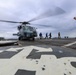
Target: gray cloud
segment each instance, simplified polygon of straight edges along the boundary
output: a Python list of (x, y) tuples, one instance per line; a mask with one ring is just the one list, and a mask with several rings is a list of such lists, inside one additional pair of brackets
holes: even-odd
[[(35, 17), (36, 17), (42, 13), (48, 10), (49, 9), (53, 9), (57, 6), (61, 8), (66, 11), (66, 13), (61, 15), (54, 16), (46, 18), (32, 22), (33, 23), (37, 24), (41, 24), (44, 25), (44, 24), (52, 26), (52, 27), (53, 28), (49, 27), (44, 28), (46, 27), (40, 26), (42, 27), (35, 25), (32, 26), (36, 27), (40, 29), (37, 29), (38, 33), (41, 32), (45, 34), (46, 32), (50, 33), (48, 32), (52, 32), (53, 36), (57, 36), (57, 33), (60, 32), (61, 32), (63, 37), (64, 36), (66, 35), (70, 37), (76, 37), (76, 33), (75, 35), (76, 29), (76, 22), (73, 18), (75, 15), (76, 17), (76, 3), (75, 5), (76, 1), (74, 0), (35, 0), (37, 1), (33, 0), (9, 0), (5, 1), (7, 0), (3, 0), (1, 1), (0, 2), (0, 19), (8, 20), (19, 21), (27, 21)], [(0, 36), (4, 36), (8, 38), (9, 36), (12, 37), (13, 37), (12, 34), (16, 32), (18, 32), (16, 28), (17, 25), (18, 27), (18, 24), (17, 24), (1, 23), (0, 21), (0, 27), (1, 25), (0, 30)], [(43, 27), (45, 30), (44, 32)]]

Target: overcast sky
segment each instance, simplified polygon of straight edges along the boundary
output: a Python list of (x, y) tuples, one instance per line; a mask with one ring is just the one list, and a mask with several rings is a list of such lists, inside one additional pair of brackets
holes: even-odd
[[(35, 17), (36, 17), (44, 12), (46, 12), (46, 11), (51, 9), (50, 13), (51, 11), (57, 7), (59, 7), (65, 11), (65, 13), (58, 15), (52, 16), (38, 20), (31, 22), (33, 24), (39, 24), (46, 25), (44, 24), (49, 25), (52, 27), (47, 27), (35, 25), (32, 25), (37, 28), (38, 33), (42, 32), (44, 35), (47, 31), (47, 33), (51, 32), (53, 37), (57, 37), (57, 33), (60, 32), (61, 32), (61, 35), (62, 37), (67, 36), (72, 37), (76, 37), (76, 22), (73, 18), (75, 15), (76, 17), (76, 0), (0, 0), (0, 20), (5, 20), (20, 21), (28, 21)], [(15, 24), (0, 22), (0, 37), (4, 37), (8, 38), (9, 37), (13, 37), (12, 35), (13, 33), (17, 33), (18, 32), (17, 27), (20, 24)]]

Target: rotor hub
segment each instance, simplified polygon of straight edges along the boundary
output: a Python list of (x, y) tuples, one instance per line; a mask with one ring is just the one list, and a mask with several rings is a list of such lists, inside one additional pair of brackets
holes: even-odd
[(31, 24), (28, 22), (23, 22), (21, 23), (26, 25), (27, 24)]

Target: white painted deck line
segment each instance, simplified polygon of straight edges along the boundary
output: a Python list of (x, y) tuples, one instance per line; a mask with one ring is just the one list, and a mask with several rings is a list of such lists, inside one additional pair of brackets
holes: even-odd
[[(76, 57), (67, 57), (59, 58), (59, 59), (54, 55), (41, 55), (41, 58), (39, 59), (33, 59), (33, 60), (25, 58), (30, 54), (30, 51), (31, 53), (32, 49), (36, 49), (40, 51), (37, 52), (46, 52), (47, 50), (47, 52), (51, 51), (49, 52), (54, 51), (50, 48), (44, 48), (33, 46), (29, 46), (25, 47), (22, 47), (18, 49), (24, 48), (22, 51), (15, 55), (10, 59), (2, 59), (4, 60), (0, 59), (0, 65), (1, 63), (0, 68), (0, 75), (15, 75), (15, 74), (19, 68), (20, 69), (32, 71), (36, 71), (36, 75), (64, 75), (65, 72), (66, 74), (67, 75), (75, 75), (76, 73), (76, 68), (73, 67), (70, 63), (70, 62), (74, 61), (72, 62), (76, 62)], [(36, 64), (36, 61), (38, 61), (38, 64)], [(45, 70), (42, 70), (42, 68), (45, 68)], [(10, 50), (14, 51), (11, 49), (10, 49)], [(66, 64), (67, 65), (64, 64), (65, 62)], [(42, 66), (45, 65), (45, 67)], [(71, 73), (72, 74), (69, 73), (70, 71)], [(15, 49), (17, 49), (16, 47)], [(68, 70), (65, 70), (66, 69)]]
[(2, 51), (4, 50), (0, 50), (0, 53), (4, 52)]
[(61, 47), (66, 47), (71, 46), (75, 44), (76, 44), (76, 40), (75, 42), (70, 43), (63, 46)]
[(23, 48), (12, 48), (5, 50), (8, 51), (15, 51), (16, 52), (20, 49), (25, 49)]
[(18, 41), (0, 41), (0, 44), (12, 43), (16, 42)]

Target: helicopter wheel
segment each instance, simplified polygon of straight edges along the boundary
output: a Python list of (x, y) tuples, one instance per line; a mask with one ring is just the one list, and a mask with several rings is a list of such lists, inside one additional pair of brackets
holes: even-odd
[(22, 37), (19, 37), (18, 40), (22, 40)]
[(33, 36), (32, 41), (35, 41), (35, 38)]

